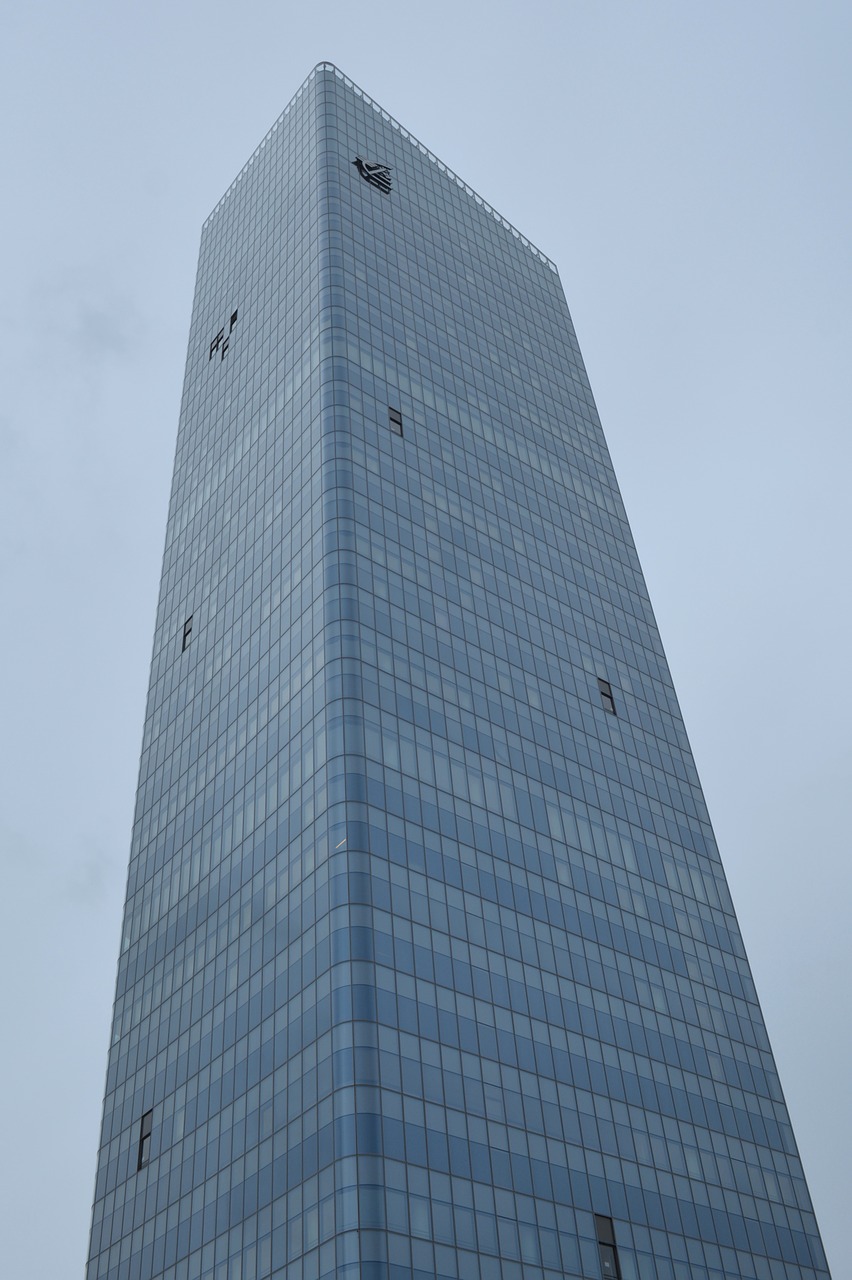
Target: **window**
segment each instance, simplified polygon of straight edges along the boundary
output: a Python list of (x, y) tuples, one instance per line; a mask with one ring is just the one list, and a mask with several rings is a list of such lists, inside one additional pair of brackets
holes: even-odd
[(620, 1280), (620, 1274), (614, 1236), (614, 1232), (612, 1219), (596, 1214), (595, 1221), (602, 1275), (605, 1280)]
[(616, 715), (616, 707), (611, 685), (608, 681), (599, 678), (598, 683), (601, 699), (604, 708), (609, 714)]
[(389, 407), (388, 411), (389, 417), (389, 424), (393, 433), (401, 437), (403, 435), (402, 418), (401, 412), (397, 408)]
[(140, 1170), (148, 1164), (150, 1159), (150, 1153), (153, 1111), (150, 1110), (141, 1117), (138, 1152), (137, 1171)]
[(182, 653), (186, 650), (189, 644), (191, 638), (193, 617), (191, 614), (188, 619), (185, 621), (183, 629), (182, 648)]
[(233, 327), (234, 328), (237, 321), (238, 311), (236, 310), (231, 314), (230, 321), (229, 332), (233, 331)]

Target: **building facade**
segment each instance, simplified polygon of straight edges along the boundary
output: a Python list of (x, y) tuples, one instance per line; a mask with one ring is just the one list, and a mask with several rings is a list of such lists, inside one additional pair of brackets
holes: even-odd
[(558, 276), (552, 264), (332, 65), (319, 65), (261, 144), (203, 228), (154, 643), (96, 1185), (88, 1280), (602, 1280), (824, 1280), (829, 1275), (750, 973), (651, 607)]

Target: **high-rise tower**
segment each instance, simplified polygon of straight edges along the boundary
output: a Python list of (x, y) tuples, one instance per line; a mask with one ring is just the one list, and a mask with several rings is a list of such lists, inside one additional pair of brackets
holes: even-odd
[(88, 1280), (601, 1280), (825, 1280), (828, 1272), (756, 996), (659, 637), (558, 276), (552, 264), (333, 66), (317, 66), (204, 225), (153, 650), (94, 1208)]

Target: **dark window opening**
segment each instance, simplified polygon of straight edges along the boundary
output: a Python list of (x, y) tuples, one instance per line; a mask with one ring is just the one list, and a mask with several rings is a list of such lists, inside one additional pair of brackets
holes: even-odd
[(596, 1230), (602, 1274), (605, 1280), (620, 1280), (620, 1273), (612, 1219), (596, 1214), (595, 1219)]
[(218, 349), (224, 338), (224, 329), (221, 329), (216, 335), (210, 345), (209, 356), (209, 360), (212, 360), (213, 355)]
[(400, 411), (390, 406), (388, 410), (389, 418), (389, 424), (392, 432), (401, 437), (403, 433), (402, 416)]
[(150, 1159), (150, 1154), (153, 1112), (150, 1110), (141, 1117), (139, 1143), (138, 1150), (137, 1171), (140, 1170), (148, 1164)]
[(238, 311), (236, 309), (231, 315), (230, 320), (229, 333), (233, 330), (237, 321)]
[(598, 683), (601, 699), (604, 708), (609, 714), (616, 715), (617, 713), (612, 687), (608, 681), (599, 678)]
[(192, 632), (193, 615), (190, 615), (188, 619), (185, 621), (183, 629), (182, 648), (182, 653), (186, 650), (189, 644)]

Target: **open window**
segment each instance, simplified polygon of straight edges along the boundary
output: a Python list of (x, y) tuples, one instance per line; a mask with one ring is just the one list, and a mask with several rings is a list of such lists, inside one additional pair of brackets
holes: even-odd
[(151, 1151), (151, 1140), (153, 1111), (149, 1110), (142, 1116), (140, 1124), (140, 1132), (138, 1148), (137, 1171), (142, 1169), (149, 1163)]
[(388, 412), (390, 429), (395, 434), (401, 437), (403, 434), (403, 425), (401, 412), (397, 409), (389, 406)]
[(595, 1214), (595, 1222), (602, 1275), (605, 1280), (620, 1280), (620, 1272), (614, 1234), (613, 1223), (611, 1218)]
[(598, 683), (601, 699), (604, 709), (610, 714), (617, 715), (616, 706), (611, 685), (608, 681), (599, 678)]

